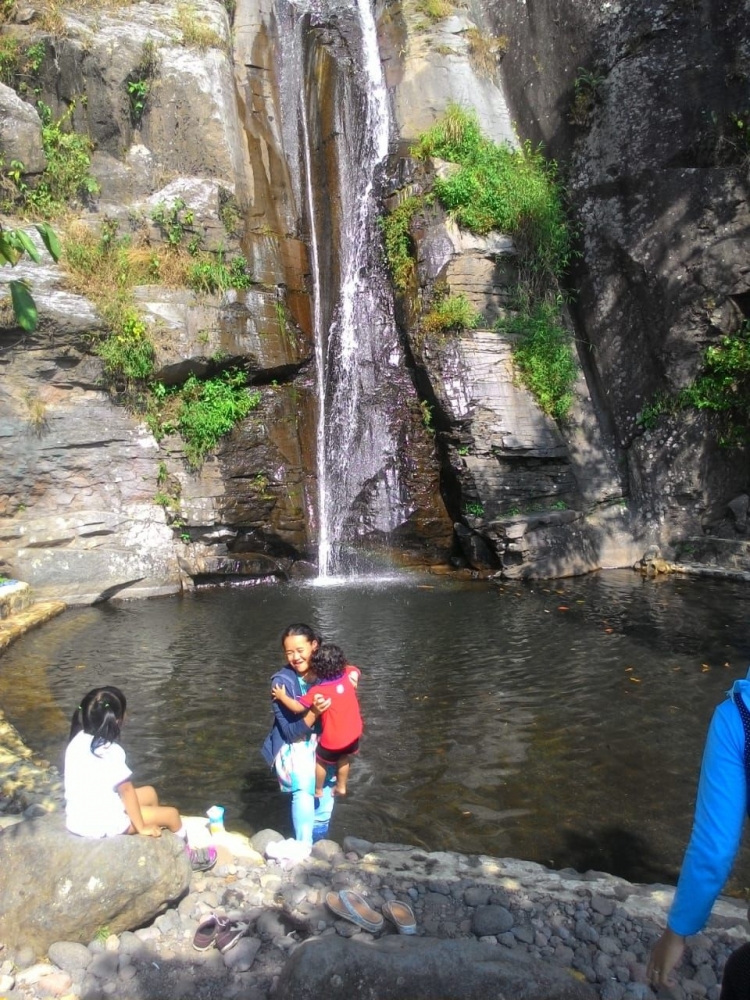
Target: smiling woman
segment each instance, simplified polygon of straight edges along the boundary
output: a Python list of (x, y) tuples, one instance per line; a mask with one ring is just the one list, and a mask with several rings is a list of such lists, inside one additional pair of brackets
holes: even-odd
[[(321, 795), (316, 798), (315, 753), (318, 737), (319, 702), (302, 714), (294, 712), (277, 699), (272, 701), (274, 716), (273, 726), (263, 745), (263, 755), (269, 765), (274, 767), (282, 791), (291, 794), (293, 822), (296, 840), (308, 845), (327, 836), (334, 802), (332, 787), (336, 776), (327, 776)], [(283, 686), (290, 698), (297, 698), (305, 694), (314, 681), (309, 661), (322, 642), (311, 627), (302, 623), (289, 625), (282, 634), (282, 645), (288, 664), (272, 676), (271, 687)]]

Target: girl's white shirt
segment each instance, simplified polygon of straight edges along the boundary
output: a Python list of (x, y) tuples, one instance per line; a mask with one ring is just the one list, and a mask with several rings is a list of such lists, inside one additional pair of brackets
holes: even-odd
[(92, 736), (81, 731), (68, 744), (65, 755), (64, 776), (64, 786), (66, 803), (66, 823), (68, 830), (78, 835), (99, 838), (125, 833), (131, 824), (116, 787), (130, 778), (132, 773), (127, 765), (124, 749), (117, 743), (104, 744), (91, 753)]

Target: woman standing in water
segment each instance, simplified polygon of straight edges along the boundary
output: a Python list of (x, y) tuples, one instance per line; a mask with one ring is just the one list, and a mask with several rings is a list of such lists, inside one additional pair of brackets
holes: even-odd
[[(335, 782), (335, 772), (326, 778), (322, 795), (315, 797), (315, 752), (317, 743), (318, 719), (330, 703), (318, 696), (314, 705), (301, 715), (291, 711), (278, 701), (273, 700), (274, 723), (262, 747), (262, 753), (268, 764), (274, 768), (282, 791), (291, 793), (292, 820), (296, 840), (309, 845), (327, 836), (334, 803), (332, 786)], [(280, 639), (288, 664), (273, 674), (271, 686), (283, 686), (293, 699), (305, 694), (314, 681), (309, 660), (322, 642), (309, 625), (298, 623), (287, 626)]]

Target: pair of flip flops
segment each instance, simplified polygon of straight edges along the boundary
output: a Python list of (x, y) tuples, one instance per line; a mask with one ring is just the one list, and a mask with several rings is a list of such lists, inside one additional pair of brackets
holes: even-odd
[(390, 920), (401, 934), (415, 934), (417, 929), (414, 912), (408, 904), (398, 901), (389, 901), (384, 904), (380, 913), (373, 909), (359, 893), (349, 889), (344, 889), (338, 892), (328, 892), (325, 901), (329, 909), (337, 916), (347, 920), (372, 933), (376, 933), (384, 927), (384, 916)]

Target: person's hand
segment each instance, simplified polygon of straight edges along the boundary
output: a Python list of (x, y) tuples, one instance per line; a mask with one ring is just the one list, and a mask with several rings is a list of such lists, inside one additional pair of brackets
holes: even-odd
[(162, 833), (161, 829), (158, 825), (150, 824), (143, 827), (139, 832), (140, 835), (148, 837), (157, 838), (161, 837)]
[(313, 700), (312, 710), (316, 715), (320, 715), (328, 709), (331, 704), (331, 698), (326, 698), (321, 694), (315, 694)]
[(286, 690), (284, 684), (272, 686), (272, 695), (275, 699), (279, 699), (282, 696), (286, 696)]
[(663, 986), (670, 986), (675, 985), (671, 976), (672, 971), (682, 958), (685, 945), (685, 940), (683, 936), (676, 933), (667, 927), (652, 949), (647, 966), (646, 972), (648, 980), (656, 990)]

